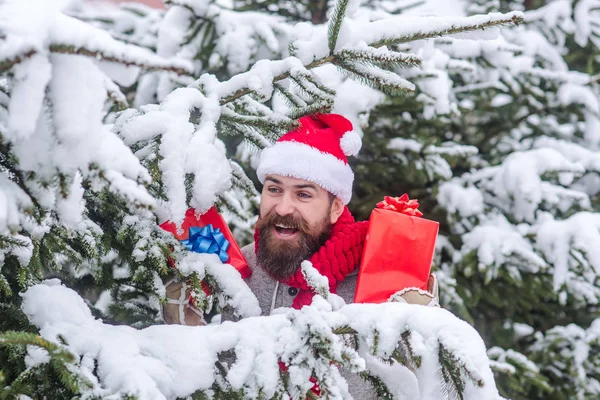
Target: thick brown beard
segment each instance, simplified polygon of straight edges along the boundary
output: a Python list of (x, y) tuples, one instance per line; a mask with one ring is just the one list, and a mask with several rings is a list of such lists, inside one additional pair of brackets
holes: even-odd
[[(259, 240), (257, 254), (258, 265), (262, 268), (272, 277), (280, 281), (285, 281), (298, 271), (301, 262), (310, 258), (325, 242), (330, 236), (332, 225), (328, 217), (329, 213), (314, 229), (310, 229), (308, 223), (300, 217), (296, 219), (291, 215), (281, 216), (276, 213), (272, 212), (258, 219), (256, 228), (259, 234)], [(295, 240), (279, 240), (275, 235), (274, 230), (276, 223), (298, 229), (299, 238)]]

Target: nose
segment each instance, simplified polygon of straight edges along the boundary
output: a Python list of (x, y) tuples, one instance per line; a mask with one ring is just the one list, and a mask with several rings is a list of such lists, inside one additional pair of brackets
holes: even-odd
[(275, 207), (275, 211), (278, 215), (283, 216), (293, 213), (295, 208), (292, 200), (289, 195), (286, 194), (280, 198), (280, 200)]

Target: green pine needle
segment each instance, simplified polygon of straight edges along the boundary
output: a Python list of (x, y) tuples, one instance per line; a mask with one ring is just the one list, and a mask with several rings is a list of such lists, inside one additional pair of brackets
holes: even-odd
[(4, 59), (0, 60), (0, 74), (4, 73), (10, 69), (15, 65), (20, 63), (25, 60), (33, 56), (37, 51), (33, 49), (29, 49), (20, 54), (19, 54), (12, 58), (8, 59)]
[(280, 84), (278, 83), (274, 83), (274, 88), (280, 93), (281, 93), (286, 100), (288, 104), (291, 108), (298, 108), (305, 107), (307, 104), (303, 100), (286, 89)]
[(374, 87), (385, 93), (392, 95), (400, 95), (414, 92), (414, 85), (408, 81), (402, 78), (393, 72), (387, 71), (375, 66), (365, 66), (358, 63), (354, 63), (347, 61), (337, 60), (333, 62), (353, 78), (357, 79), (366, 85)]
[(346, 325), (333, 329), (332, 333), (339, 335), (350, 334), (354, 334), (358, 333), (354, 329), (347, 325)]
[(375, 390), (378, 399), (385, 400), (394, 400), (395, 397), (393, 395), (389, 390), (385, 384), (381, 379), (370, 374), (366, 372), (361, 372), (360, 377), (371, 384)]
[(337, 58), (338, 58), (344, 61), (357, 61), (370, 64), (382, 66), (387, 68), (396, 67), (415, 67), (421, 65), (422, 61), (419, 57), (413, 54), (391, 51), (381, 51), (371, 47), (367, 47), (369, 48), (361, 50), (349, 49), (344, 49), (338, 53)]
[(421, 366), (422, 361), (422, 357), (415, 354), (410, 341), (411, 337), (411, 332), (407, 330), (401, 334), (401, 342), (409, 356), (411, 361), (415, 366), (416, 368), (420, 368)]
[(510, 18), (493, 20), (479, 24), (464, 26), (453, 26), (447, 29), (441, 30), (434, 30), (418, 32), (408, 36), (394, 37), (390, 37), (384, 38), (374, 43), (370, 43), (371, 46), (376, 47), (389, 46), (404, 43), (450, 35), (458, 33), (478, 30), (482, 30), (486, 28), (509, 25), (516, 25), (524, 21), (515, 15)]
[(349, 0), (338, 0), (335, 5), (328, 28), (328, 42), (330, 53), (332, 56), (335, 50), (340, 30), (343, 23)]
[(461, 400), (464, 400), (465, 383), (461, 375), (461, 367), (458, 360), (443, 344), (439, 343), (439, 350), (438, 354), (441, 367), (440, 373), (441, 373), (443, 380), (447, 386), (446, 390), (450, 393), (452, 393)]

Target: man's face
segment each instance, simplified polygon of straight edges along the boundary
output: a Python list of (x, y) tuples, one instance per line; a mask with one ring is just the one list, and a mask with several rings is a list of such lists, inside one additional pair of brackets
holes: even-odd
[(260, 238), (257, 255), (259, 265), (263, 268), (275, 279), (285, 280), (295, 273), (303, 260), (310, 258), (328, 238), (331, 230), (332, 224), (336, 222), (344, 207), (343, 203), (337, 198), (333, 199), (327, 191), (311, 182), (299, 179), (277, 175), (266, 175), (263, 190), (261, 195), (260, 218), (257, 224)]

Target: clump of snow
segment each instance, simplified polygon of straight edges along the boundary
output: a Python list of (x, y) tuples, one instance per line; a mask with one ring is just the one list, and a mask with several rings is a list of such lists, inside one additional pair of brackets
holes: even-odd
[(450, 214), (456, 213), (465, 218), (478, 215), (484, 213), (484, 201), (483, 196), (480, 190), (473, 186), (464, 187), (457, 182), (451, 181), (440, 184), (437, 200)]
[(301, 263), (301, 268), (302, 274), (308, 285), (310, 287), (317, 293), (323, 297), (324, 299), (328, 299), (329, 295), (329, 283), (327, 278), (319, 273), (317, 269), (313, 267), (312, 262), (306, 260)]
[[(532, 244), (502, 216), (498, 216), (479, 225), (469, 232), (463, 235), (463, 245), (460, 252), (462, 257), (474, 251), (477, 256), (479, 272), (485, 272), (485, 282), (489, 282), (497, 276), (502, 268), (506, 268), (507, 272), (520, 280), (520, 271), (535, 273), (545, 268), (548, 264), (534, 250)], [(471, 274), (477, 271), (466, 271)]]
[(494, 203), (502, 208), (510, 207), (513, 214), (518, 221), (534, 221), (536, 211), (545, 199), (545, 193), (551, 193), (551, 188), (541, 179), (544, 175), (554, 173), (561, 173), (579, 176), (585, 171), (582, 165), (576, 162), (572, 162), (562, 156), (559, 152), (549, 148), (543, 148), (520, 152), (514, 152), (507, 156), (500, 166), (487, 168), (472, 176), (471, 179), (476, 180), (482, 179), (480, 185), (495, 196)]
[[(583, 275), (593, 280), (600, 272), (600, 249), (598, 245), (600, 241), (600, 214), (588, 212), (579, 212), (564, 220), (555, 220), (549, 216), (537, 227), (535, 246), (554, 266), (554, 287), (557, 291), (570, 277), (572, 271), (581, 265)], [(573, 253), (580, 253), (583, 257), (574, 257)]]

